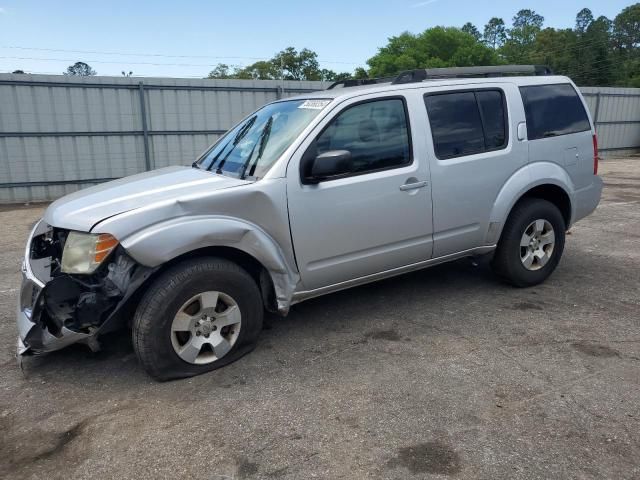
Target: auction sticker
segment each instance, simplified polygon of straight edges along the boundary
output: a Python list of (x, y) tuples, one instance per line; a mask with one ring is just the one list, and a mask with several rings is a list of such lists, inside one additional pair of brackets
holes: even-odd
[(309, 109), (320, 110), (322, 109), (332, 101), (329, 99), (319, 100), (321, 99), (317, 99), (313, 100), (314, 99), (310, 100), (307, 100), (298, 107), (300, 109)]

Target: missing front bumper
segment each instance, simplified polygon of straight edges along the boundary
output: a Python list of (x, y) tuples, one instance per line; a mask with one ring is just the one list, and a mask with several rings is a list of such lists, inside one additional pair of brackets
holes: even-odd
[(23, 277), (16, 319), (19, 333), (17, 351), (18, 355), (24, 355), (34, 353), (43, 353), (58, 350), (74, 343), (83, 342), (89, 344), (96, 339), (94, 334), (71, 331), (63, 326), (57, 335), (53, 335), (40, 321), (40, 315), (43, 289), (47, 286), (41, 286), (40, 282), (23, 269)]
[(117, 329), (125, 322), (122, 315), (123, 307), (137, 290), (155, 270), (135, 263), (123, 250), (115, 256), (108, 266), (108, 272), (99, 286), (93, 285), (81, 288), (75, 293), (69, 295), (56, 279), (43, 283), (33, 275), (27, 263), (23, 264), (22, 272), (23, 277), (18, 304), (16, 320), (19, 334), (17, 350), (18, 355), (37, 354), (58, 350), (77, 343), (85, 344), (95, 351), (99, 349), (98, 336), (103, 333)]

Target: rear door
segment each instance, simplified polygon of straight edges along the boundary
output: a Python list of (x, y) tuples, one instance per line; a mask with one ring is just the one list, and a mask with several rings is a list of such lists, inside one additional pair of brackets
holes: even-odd
[(515, 85), (506, 83), (482, 83), (474, 86), (442, 87), (431, 89), (423, 96), (429, 122), (427, 134), (432, 182), (434, 245), (434, 258), (496, 242), (491, 233), (489, 222), (491, 211), (499, 191), (507, 180), (528, 162), (527, 141), (518, 141), (516, 133), (518, 124), (526, 121), (519, 92)]
[[(424, 115), (415, 99), (394, 92), (386, 95), (365, 95), (345, 101), (327, 117), (294, 155), (287, 168), (287, 192), (291, 231), (297, 263), (305, 289), (311, 290), (427, 260), (431, 257), (432, 237), (431, 198), (428, 167), (424, 157), (423, 140), (412, 135), (412, 127), (415, 122), (424, 128)], [(352, 157), (351, 171), (342, 177), (305, 185), (301, 178), (300, 161), (304, 155), (316, 155), (333, 150), (350, 150)]]

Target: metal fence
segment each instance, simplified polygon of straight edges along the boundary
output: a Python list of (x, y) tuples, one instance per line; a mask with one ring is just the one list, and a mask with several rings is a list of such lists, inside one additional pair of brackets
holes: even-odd
[(272, 81), (102, 77), (77, 78), (60, 76), (0, 74), (0, 203), (10, 203), (52, 200), (83, 187), (147, 170), (175, 164), (189, 164), (222, 134), (245, 115), (266, 103), (280, 98), (321, 89), (327, 85), (322, 82)]
[[(0, 74), (0, 204), (51, 200), (89, 185), (147, 170), (174, 164), (190, 164), (202, 151), (242, 117), (259, 106), (275, 99), (325, 88), (327, 84), (322, 82), (180, 79), (99, 77), (79, 78), (59, 76)], [(604, 154), (640, 149), (640, 89), (583, 88), (597, 126), (601, 149)]]
[(598, 136), (599, 149), (602, 157), (640, 152), (640, 89), (634, 88), (586, 87), (582, 87), (581, 91), (585, 97), (593, 118)]

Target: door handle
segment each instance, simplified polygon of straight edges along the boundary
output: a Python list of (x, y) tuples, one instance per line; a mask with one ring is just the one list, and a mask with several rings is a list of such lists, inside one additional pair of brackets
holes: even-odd
[(428, 185), (428, 181), (417, 181), (419, 182), (408, 183), (400, 186), (399, 188), (401, 191), (405, 191), (424, 187)]

